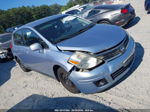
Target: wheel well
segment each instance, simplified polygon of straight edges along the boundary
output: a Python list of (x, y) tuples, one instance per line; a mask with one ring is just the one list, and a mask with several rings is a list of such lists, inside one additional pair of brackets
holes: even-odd
[(110, 23), (111, 25), (112, 23), (107, 19), (104, 19), (100, 20), (96, 23), (99, 23), (103, 21), (106, 21)]
[(17, 62), (18, 60), (18, 59), (15, 55), (14, 58)]
[(59, 81), (60, 83), (59, 77), (58, 79), (57, 71), (59, 67), (60, 69), (60, 66), (59, 65), (55, 65), (53, 68), (54, 74), (58, 82)]

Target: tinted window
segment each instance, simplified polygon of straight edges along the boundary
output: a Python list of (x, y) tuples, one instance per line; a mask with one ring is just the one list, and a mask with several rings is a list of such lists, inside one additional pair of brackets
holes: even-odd
[(88, 15), (88, 17), (93, 16), (96, 14), (97, 14), (101, 11), (97, 10), (91, 10)]
[(17, 45), (24, 45), (23, 36), (21, 31), (17, 31), (16, 33), (15, 31), (14, 38), (14, 44)]
[(65, 14), (69, 14), (74, 15), (79, 13), (81, 11), (77, 10), (73, 10), (69, 11)]
[(87, 5), (80, 7), (82, 8), (82, 12), (83, 11), (89, 10), (94, 7), (91, 5)]
[(29, 29), (24, 29), (23, 35), (24, 37), (26, 47), (27, 46), (29, 46), (35, 43), (37, 43), (41, 44), (43, 48), (48, 48), (47, 44), (39, 37), (36, 33)]

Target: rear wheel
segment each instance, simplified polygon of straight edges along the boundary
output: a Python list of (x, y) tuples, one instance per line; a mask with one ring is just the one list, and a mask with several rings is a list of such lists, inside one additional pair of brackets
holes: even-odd
[(57, 74), (60, 81), (65, 88), (69, 91), (73, 93), (80, 93), (80, 92), (77, 88), (69, 78), (69, 75), (67, 71), (60, 67), (60, 68), (57, 69)]
[(104, 20), (99, 22), (97, 23), (99, 24), (112, 24), (108, 21)]
[(19, 59), (16, 59), (18, 64), (19, 64), (20, 68), (25, 72), (30, 72), (31, 70), (26, 68), (21, 62)]
[(148, 8), (147, 13), (150, 14), (150, 8)]

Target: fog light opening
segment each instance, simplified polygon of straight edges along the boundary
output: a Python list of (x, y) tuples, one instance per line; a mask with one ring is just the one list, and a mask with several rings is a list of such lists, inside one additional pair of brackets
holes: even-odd
[(106, 79), (104, 78), (100, 80), (99, 80), (95, 82), (94, 82), (97, 87), (100, 87), (106, 85), (108, 83)]

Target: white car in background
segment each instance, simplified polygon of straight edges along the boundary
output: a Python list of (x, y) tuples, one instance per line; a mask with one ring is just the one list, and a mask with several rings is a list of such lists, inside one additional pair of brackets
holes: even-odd
[(62, 12), (62, 14), (67, 14), (76, 15), (78, 13), (83, 12), (81, 11), (89, 9), (94, 6), (92, 5), (94, 4), (86, 4), (82, 5), (77, 5), (70, 8)]
[(62, 12), (62, 14), (67, 14), (76, 15), (76, 14), (81, 12), (82, 11), (86, 9), (87, 11), (88, 7), (90, 10), (90, 7), (98, 5), (102, 5), (113, 4), (111, 5), (116, 4), (123, 4), (128, 3), (124, 0), (99, 0), (97, 1), (96, 1), (92, 3), (81, 5), (79, 5), (79, 4), (72, 7)]

